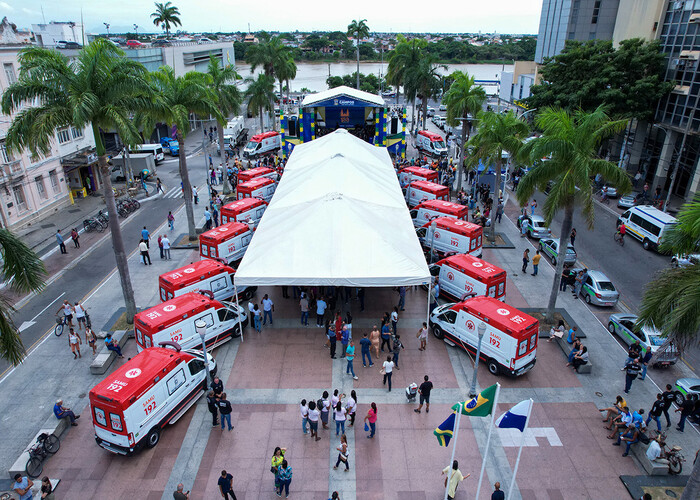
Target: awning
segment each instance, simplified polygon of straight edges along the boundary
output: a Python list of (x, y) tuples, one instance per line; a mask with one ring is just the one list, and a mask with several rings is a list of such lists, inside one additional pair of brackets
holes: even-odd
[(382, 107), (386, 106), (383, 98), (377, 95), (345, 86), (340, 86), (331, 89), (308, 95), (303, 100), (300, 107), (303, 108), (311, 106), (324, 106), (328, 105), (341, 106), (359, 106)]
[(235, 283), (242, 286), (287, 285), (309, 286), (318, 285), (373, 287), (422, 284), (430, 280), (430, 274), (387, 149), (373, 146), (340, 129), (321, 138), (295, 147), (271, 202), (260, 222), (235, 276)]

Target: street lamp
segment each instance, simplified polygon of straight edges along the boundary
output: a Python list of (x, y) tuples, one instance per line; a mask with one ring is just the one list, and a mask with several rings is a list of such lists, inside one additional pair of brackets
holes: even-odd
[(434, 244), (435, 235), (436, 227), (437, 224), (435, 220), (433, 220), (430, 225), (432, 233), (431, 236), (430, 257), (430, 262), (431, 266), (433, 264)]
[(138, 38), (138, 25), (136, 24), (133, 25), (135, 32), (136, 38)]
[(198, 319), (195, 323), (195, 329), (201, 338), (203, 351), (205, 368), (206, 372), (207, 382), (207, 387), (210, 387), (211, 383), (209, 367), (207, 351), (205, 340), (207, 327), (206, 323), (202, 319)]
[(106, 28), (108, 37), (109, 39), (110, 34), (109, 32), (110, 24), (105, 22), (103, 23)]
[(478, 326), (477, 330), (478, 336), (478, 341), (475, 361), (472, 381), (469, 396), (471, 398), (476, 397), (476, 388), (477, 372), (479, 361), (481, 349), (482, 340), (486, 330), (486, 323), (482, 321)]

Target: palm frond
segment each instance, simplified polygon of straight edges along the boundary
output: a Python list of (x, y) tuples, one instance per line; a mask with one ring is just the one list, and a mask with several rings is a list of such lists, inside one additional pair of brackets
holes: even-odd
[(41, 291), (45, 285), (45, 279), (47, 275), (43, 261), (20, 239), (7, 229), (0, 229), (0, 252), (3, 258), (2, 271), (4, 281), (17, 291), (25, 293)]
[(2, 353), (2, 357), (15, 366), (19, 365), (25, 357), (25, 347), (14, 323), (10, 315), (15, 311), (7, 297), (0, 295), (0, 353)]

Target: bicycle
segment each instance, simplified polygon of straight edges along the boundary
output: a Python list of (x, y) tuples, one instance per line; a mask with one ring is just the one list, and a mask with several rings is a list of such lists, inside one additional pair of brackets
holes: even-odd
[(100, 210), (95, 218), (104, 228), (107, 228), (108, 226), (109, 221), (109, 217), (108, 213), (104, 213)]
[(614, 240), (622, 246), (624, 247), (624, 235), (623, 235), (618, 231), (617, 230), (614, 234)]
[(56, 435), (43, 433), (37, 437), (36, 444), (28, 452), (30, 456), (25, 468), (28, 476), (34, 478), (40, 476), (43, 470), (43, 460), (49, 455), (55, 454), (60, 449), (60, 441)]
[(103, 232), (107, 225), (103, 225), (99, 220), (94, 218), (90, 218), (83, 221), (84, 230), (87, 232), (92, 232), (94, 231)]
[(54, 332), (56, 336), (61, 336), (63, 332), (65, 324), (66, 325), (68, 325), (68, 321), (66, 316), (64, 315), (61, 317), (57, 317), (56, 320), (57, 325), (55, 327)]

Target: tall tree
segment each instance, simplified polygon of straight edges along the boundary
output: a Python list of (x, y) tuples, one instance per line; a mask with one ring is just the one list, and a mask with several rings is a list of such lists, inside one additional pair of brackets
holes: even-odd
[[(110, 175), (110, 168), (100, 129), (115, 129), (125, 144), (134, 144), (140, 141), (137, 127), (132, 120), (132, 114), (152, 108), (152, 90), (147, 81), (147, 72), (141, 64), (125, 58), (123, 51), (105, 39), (97, 39), (79, 51), (77, 58), (73, 61), (56, 51), (35, 47), (22, 50), (19, 55), (20, 73), (18, 81), (7, 88), (2, 97), (2, 111), (6, 114), (16, 113), (7, 135), (7, 145), (10, 150), (19, 151), (26, 148), (35, 153), (49, 154), (55, 129), (71, 125), (80, 129), (91, 124), (93, 132), (106, 205), (109, 216), (112, 243), (126, 308), (126, 320), (131, 323), (136, 310), (133, 290)], [(27, 103), (37, 102), (37, 106), (25, 107)]]
[[(484, 88), (475, 84), (475, 78), (467, 73), (460, 71), (455, 71), (450, 76), (452, 82), (444, 96), (443, 101), (447, 107), (446, 120), (448, 125), (454, 127), (458, 125), (461, 120), (461, 126), (460, 159), (463, 160), (465, 156), (466, 146), (471, 130), (471, 125), (469, 119), (470, 114), (473, 119), (482, 109), (483, 105), (486, 101), (486, 94)], [(462, 182), (463, 166), (464, 162), (460, 161), (458, 165), (458, 172), (457, 181), (458, 189), (461, 188)]]
[[(495, 205), (501, 196), (502, 168), (502, 157), (504, 152), (508, 153), (510, 159), (518, 156), (524, 140), (529, 135), (529, 127), (512, 110), (507, 113), (479, 112), (478, 117), (479, 126), (476, 133), (470, 140), (468, 146), (472, 153), (469, 160), (474, 162), (481, 160), (487, 165), (495, 162), (496, 172)], [(496, 210), (492, 209), (490, 213), (491, 228), (489, 239), (495, 242), (495, 225), (496, 221), (495, 214)]]
[[(547, 225), (550, 225), (556, 213), (560, 210), (564, 211), (560, 232), (558, 253), (565, 256), (575, 207), (580, 206), (589, 228), (593, 228), (594, 216), (593, 188), (590, 179), (599, 173), (623, 195), (632, 188), (627, 174), (613, 163), (596, 157), (601, 141), (623, 130), (626, 120), (611, 121), (602, 106), (592, 112), (580, 110), (574, 112), (553, 108), (545, 108), (535, 117), (535, 124), (543, 132), (542, 136), (531, 141), (523, 147), (523, 152), (535, 166), (520, 180), (516, 195), (521, 206), (525, 206), (537, 190), (543, 191), (549, 181), (553, 182), (543, 207), (543, 212)], [(547, 322), (552, 322), (565, 258), (558, 258), (546, 316)]]
[(438, 66), (435, 62), (435, 58), (428, 54), (424, 54), (419, 60), (416, 68), (408, 73), (406, 81), (406, 86), (412, 94), (421, 99), (422, 126), (424, 130), (426, 126), (427, 110), (427, 104), (429, 99), (436, 98), (441, 88), (441, 78), (438, 72)]
[(191, 113), (207, 116), (213, 116), (219, 124), (225, 119), (220, 110), (220, 104), (216, 95), (208, 84), (207, 75), (196, 71), (191, 71), (180, 77), (175, 76), (174, 70), (168, 66), (162, 66), (156, 71), (150, 73), (150, 80), (157, 94), (157, 108), (152, 112), (143, 115), (141, 121), (144, 125), (144, 129), (150, 128), (157, 121), (166, 122), (175, 133), (181, 148), (178, 158), (179, 162), (179, 171), (182, 183), (188, 226), (189, 241), (193, 241), (197, 239), (194, 215), (192, 186), (190, 182), (186, 154), (184, 148), (186, 135), (190, 129), (189, 118)]
[(297, 67), (292, 56), (288, 54), (287, 58), (280, 61), (276, 70), (276, 77), (279, 82), (280, 88), (280, 102), (283, 94), (283, 83), (287, 83), (287, 98), (289, 95), (289, 82), (295, 79), (297, 71)]
[[(280, 80), (280, 94), (282, 83), (286, 75), (290, 74), (289, 62), (291, 55), (288, 47), (282, 44), (282, 39), (277, 36), (249, 47), (246, 54), (246, 60), (251, 66), (251, 74), (260, 66), (263, 70), (264, 74), (273, 80)], [(271, 115), (274, 109), (274, 91), (271, 97), (270, 106), (265, 108)], [(271, 116), (275, 130), (276, 128), (276, 120)], [(296, 73), (296, 65), (294, 71), (294, 76)], [(281, 73), (282, 79), (279, 78)]]
[(150, 15), (153, 19), (153, 24), (157, 26), (162, 26), (166, 31), (166, 36), (169, 36), (169, 31), (171, 26), (181, 26), (181, 21), (179, 17), (181, 15), (178, 8), (172, 5), (172, 2), (168, 1), (169, 2), (161, 3), (155, 2), (156, 11)]
[(256, 79), (250, 77), (245, 80), (248, 86), (243, 96), (248, 99), (247, 110), (254, 116), (259, 116), (260, 120), (260, 130), (264, 132), (264, 124), (263, 120), (264, 112), (272, 109), (271, 104), (274, 94), (274, 82), (272, 78), (261, 73)]
[[(218, 60), (211, 54), (206, 75), (206, 82), (212, 94), (216, 97), (221, 115), (217, 128), (219, 145), (221, 156), (225, 157), (224, 130), (227, 120), (230, 115), (239, 113), (242, 100), (242, 95), (235, 82), (242, 78), (236, 71), (233, 65), (228, 64), (222, 68)], [(230, 188), (228, 180), (228, 175), (225, 173), (223, 177), (223, 194), (230, 194)]]
[(360, 73), (359, 69), (360, 53), (360, 39), (365, 38), (369, 36), (369, 28), (366, 22), (366, 18), (361, 20), (354, 20), (348, 25), (347, 32), (348, 36), (354, 37), (356, 41), (357, 69), (357, 78), (356, 87), (359, 91), (360, 87), (359, 75)]
[(418, 64), (428, 44), (425, 39), (414, 38), (409, 41), (400, 33), (397, 37), (398, 42), (395, 48), (390, 54), (388, 59), (387, 82), (397, 88), (397, 101), (398, 103), (399, 86), (403, 86), (405, 96), (412, 104), (413, 108), (411, 130), (414, 130), (415, 118), (415, 92), (407, 87), (407, 83), (409, 75), (418, 68)]

